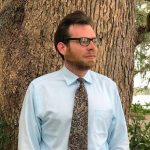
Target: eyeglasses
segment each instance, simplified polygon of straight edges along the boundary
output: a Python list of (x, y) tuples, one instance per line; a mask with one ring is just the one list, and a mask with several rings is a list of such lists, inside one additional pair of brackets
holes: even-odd
[(95, 46), (99, 46), (102, 41), (102, 39), (100, 38), (92, 38), (82, 37), (80, 38), (69, 38), (65, 39), (68, 41), (73, 40), (79, 40), (80, 45), (85, 47), (89, 45), (91, 40), (95, 45)]

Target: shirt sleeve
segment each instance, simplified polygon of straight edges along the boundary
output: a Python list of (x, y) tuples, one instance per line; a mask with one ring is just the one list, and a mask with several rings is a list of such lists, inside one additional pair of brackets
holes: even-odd
[(36, 97), (35, 89), (33, 84), (31, 83), (26, 93), (22, 108), (19, 123), (19, 134), (18, 149), (21, 150), (40, 150), (41, 134), (40, 119), (36, 117), (35, 111), (34, 104)]
[(126, 123), (122, 107), (121, 102), (117, 88), (117, 86), (115, 86), (115, 91), (114, 108), (114, 113), (112, 123), (110, 129), (109, 127), (108, 142), (109, 146), (109, 150), (129, 150), (129, 143), (127, 129)]

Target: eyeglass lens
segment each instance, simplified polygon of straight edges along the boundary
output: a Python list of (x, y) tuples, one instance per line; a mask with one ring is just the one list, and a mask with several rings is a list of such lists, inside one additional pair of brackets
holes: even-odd
[(88, 46), (90, 43), (91, 40), (97, 47), (100, 43), (100, 39), (98, 38), (92, 38), (94, 39), (86, 38), (80, 38), (80, 42), (81, 46)]

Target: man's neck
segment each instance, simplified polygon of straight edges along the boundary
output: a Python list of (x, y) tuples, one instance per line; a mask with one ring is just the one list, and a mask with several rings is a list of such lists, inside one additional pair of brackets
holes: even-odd
[(66, 63), (65, 62), (65, 66), (66, 68), (77, 76), (81, 78), (86, 74), (88, 70), (84, 70), (78, 69), (74, 66), (71, 66)]

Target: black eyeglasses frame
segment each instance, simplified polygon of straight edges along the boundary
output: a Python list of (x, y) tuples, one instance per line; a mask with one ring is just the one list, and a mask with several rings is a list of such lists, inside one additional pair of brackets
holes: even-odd
[[(91, 41), (95, 44), (93, 41), (94, 39), (98, 39), (100, 41), (96, 44), (99, 44), (95, 46), (99, 46), (102, 41), (102, 38), (96, 38), (98, 37), (94, 38), (80, 37), (82, 38), (69, 38), (65, 39), (66, 41), (75, 40), (79, 40), (80, 45), (86, 47), (87, 46), (90, 44), (90, 40)], [(88, 44), (86, 45), (82, 45), (81, 42), (81, 41), (83, 38), (88, 39)]]

